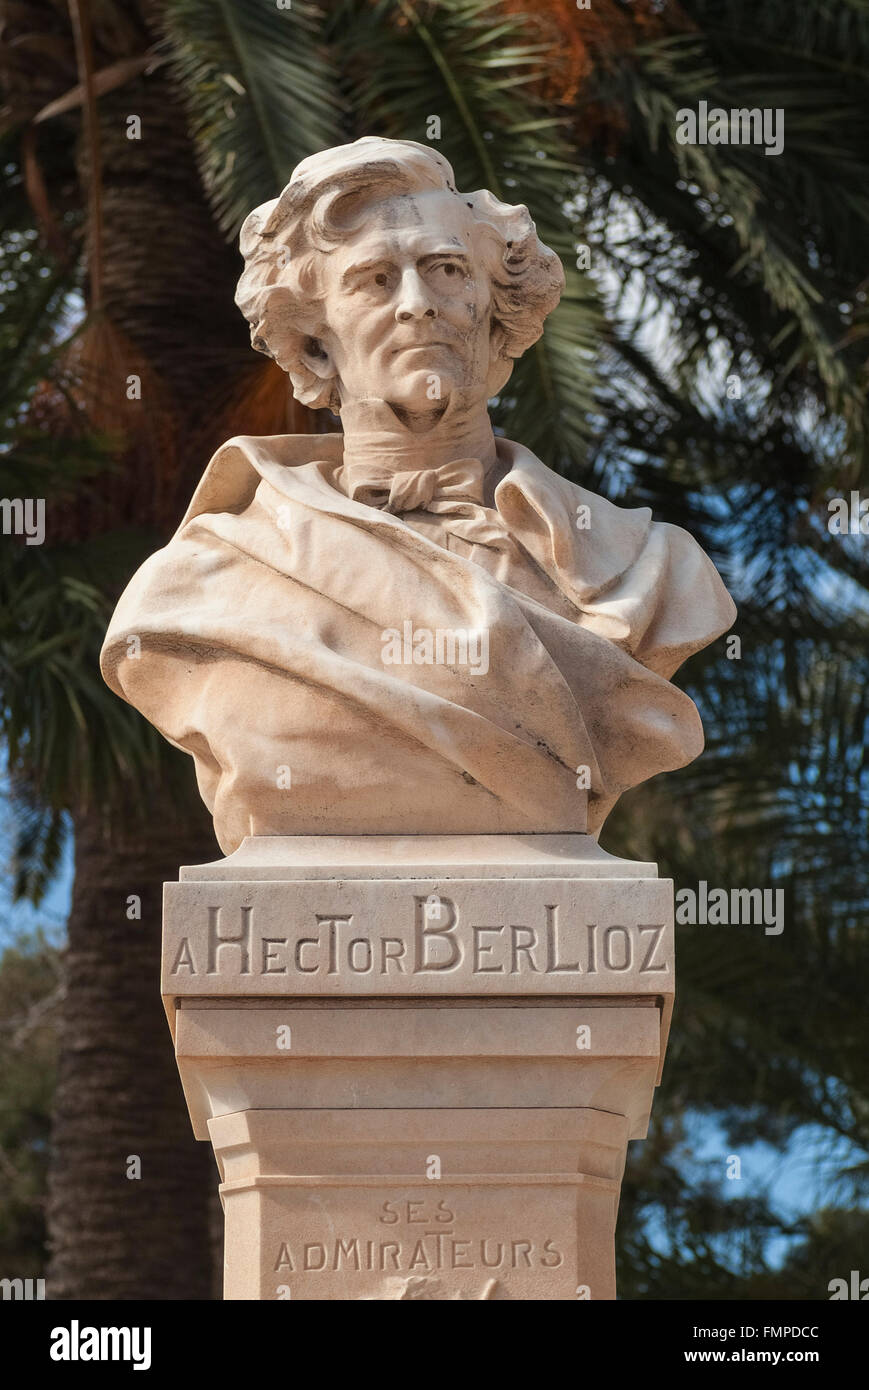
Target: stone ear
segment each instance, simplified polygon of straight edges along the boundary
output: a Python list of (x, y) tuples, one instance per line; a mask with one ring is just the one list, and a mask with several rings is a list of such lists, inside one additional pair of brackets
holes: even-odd
[(338, 400), (337, 373), (331, 355), (320, 340), (312, 335), (299, 331), (297, 320), (277, 311), (269, 315), (268, 324), (262, 323), (268, 338), (270, 352), (279, 366), (289, 375), (296, 398), (311, 409), (328, 407), (334, 409)]
[(309, 335), (297, 334), (292, 343), (287, 345), (285, 362), (280, 363), (289, 374), (296, 398), (310, 409), (330, 408), (337, 413), (341, 410), (337, 373), (331, 355), (319, 339)]
[(325, 380), (335, 376), (335, 368), (330, 356), (320, 340), (305, 330), (306, 325), (299, 323), (299, 306), (296, 298), (288, 288), (278, 285), (270, 288), (262, 300), (259, 319), (252, 340), (254, 347), (271, 355), (285, 371), (299, 370)]
[(320, 339), (312, 336), (303, 336), (299, 341), (294, 355), (303, 367), (313, 375), (323, 381), (329, 380), (337, 374), (331, 355), (325, 347)]

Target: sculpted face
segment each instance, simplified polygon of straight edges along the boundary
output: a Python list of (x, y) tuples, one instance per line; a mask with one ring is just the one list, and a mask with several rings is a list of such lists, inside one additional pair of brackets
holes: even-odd
[(473, 242), (474, 221), (463, 199), (442, 190), (393, 197), (366, 207), (363, 226), (323, 260), (325, 327), (319, 338), (320, 356), (308, 359), (319, 376), (338, 376), (341, 401), (384, 400), (400, 415), (440, 415), (451, 401), (468, 407), (486, 399), (491, 356), (491, 293), (487, 275), (481, 271)]

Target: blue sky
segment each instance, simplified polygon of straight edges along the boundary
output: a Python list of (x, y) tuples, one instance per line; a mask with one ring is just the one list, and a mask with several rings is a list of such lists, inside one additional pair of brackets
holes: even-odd
[(65, 925), (70, 906), (73, 872), (71, 835), (67, 840), (61, 870), (41, 906), (37, 909), (26, 903), (13, 903), (11, 857), (14, 844), (14, 817), (9, 803), (8, 780), (4, 770), (0, 775), (0, 863), (2, 870), (0, 877), (0, 950), (40, 927), (47, 939), (56, 944), (61, 944), (65, 935)]

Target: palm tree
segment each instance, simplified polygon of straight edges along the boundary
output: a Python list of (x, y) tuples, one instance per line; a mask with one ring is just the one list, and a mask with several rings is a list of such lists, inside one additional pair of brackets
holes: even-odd
[[(66, 976), (49, 1216), (52, 1246), (48, 1288), (52, 1297), (209, 1297), (211, 1290), (208, 1214), (210, 1156), (192, 1141), (157, 995), (161, 880), (176, 876), (178, 864), (215, 856), (213, 835), (184, 770), (100, 690), (97, 662), (101, 627), (132, 567), (165, 536), (214, 438), (215, 416), (244, 381), (251, 355), (232, 303), (235, 259), (214, 224), (197, 175), (185, 122), (165, 66), (143, 76), (157, 36), (142, 13), (124, 6), (46, 5), (39, 6), (40, 30), (22, 33), (11, 18), (4, 33), (5, 94), (11, 111), (5, 148), (22, 150), (7, 176), (13, 215), (24, 228), (51, 219), (57, 250), (41, 253), (31, 245), (32, 288), (43, 265), (63, 279), (66, 297), (44, 304), (42, 339), (52, 341), (82, 294), (86, 318), (45, 382), (28, 396), (30, 433), (75, 438), (83, 427), (114, 434), (110, 468), (68, 496), (48, 489), (48, 546), (43, 554), (18, 546), (3, 552), (8, 624), (4, 689), (13, 762), (26, 793), (41, 801), (55, 829), (61, 807), (71, 812), (75, 836), (76, 876), (66, 955)], [(107, 68), (125, 79), (122, 87), (95, 93)], [(128, 1157), (141, 1156), (142, 1179), (126, 1179)], [(141, 121), (141, 139), (127, 139), (131, 112)], [(50, 143), (42, 136), (43, 117), (56, 125)], [(23, 194), (37, 189), (28, 221)], [(45, 115), (48, 103), (60, 98), (60, 115)]]
[[(24, 343), (4, 411), (9, 445), (0, 462), (20, 494), (39, 468), (52, 518), (44, 551), (3, 542), (3, 721), (21, 797), (28, 807), (24, 884), (37, 891), (55, 859), (65, 811), (75, 827), (76, 871), (54, 1136), (51, 1297), (208, 1297), (207, 1158), (191, 1141), (156, 989), (160, 882), (215, 851), (185, 766), (99, 684), (95, 659), (113, 598), (142, 557), (172, 529), (211, 449), (228, 435), (315, 427), (288, 403), (281, 373), (256, 361), (231, 301), (238, 262), (229, 246), (245, 213), (278, 191), (299, 159), (321, 147), (369, 133), (437, 142), (464, 186), (524, 200), (568, 270), (567, 292), (540, 345), (523, 360), (496, 406), (497, 424), (564, 473), (691, 529), (715, 556), (740, 600), (741, 660), (726, 661), (721, 643), (689, 666), (685, 682), (703, 710), (711, 750), (697, 766), (628, 797), (607, 831), (609, 848), (659, 860), (674, 875), (747, 884), (798, 878), (791, 978), (829, 958), (867, 894), (862, 873), (842, 885), (842, 846), (865, 834), (861, 740), (865, 722), (865, 553), (825, 530), (828, 490), (859, 485), (865, 466), (866, 302), (859, 248), (865, 233), (867, 9), (862, 0), (806, 0), (797, 19), (777, 0), (758, 11), (741, 0), (599, 1), (587, 12), (563, 0), (340, 0), (326, 8), (298, 0), (288, 9), (236, 0), (36, 0), (5, 15), (1, 40), (6, 340)], [(689, 1010), (677, 1024), (679, 1089), (662, 1097), (658, 1151), (663, 1164), (679, 1142), (667, 1120), (678, 1106), (751, 1112), (762, 1129), (784, 1093), (763, 1060), (788, 1054), (791, 1121), (828, 1112), (794, 1102), (798, 1077), (813, 1065), (865, 1105), (865, 1075), (824, 1047), (791, 1008), (772, 1008), (745, 957), (735, 975), (725, 947), (686, 939), (680, 965)], [(786, 156), (778, 161), (737, 146), (678, 146), (675, 113), (700, 101), (786, 110)], [(683, 1198), (638, 1163), (625, 1211), (625, 1249), (647, 1248), (643, 1214)], [(142, 1181), (126, 1179), (126, 1158), (143, 1157)], [(829, 787), (819, 843), (818, 777)], [(128, 899), (141, 898), (141, 920), (128, 917)], [(692, 1209), (684, 1229), (704, 1229)]]

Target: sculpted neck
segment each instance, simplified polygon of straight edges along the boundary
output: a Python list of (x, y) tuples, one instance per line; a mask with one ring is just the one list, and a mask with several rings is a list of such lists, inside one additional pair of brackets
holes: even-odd
[(380, 471), (399, 472), (433, 469), (457, 459), (472, 457), (480, 460), (487, 471), (494, 463), (496, 458), (495, 440), (485, 401), (473, 410), (447, 408), (440, 416), (398, 416), (386, 402), (375, 400), (343, 403), (341, 413), (344, 436), (344, 464), (367, 465)]

